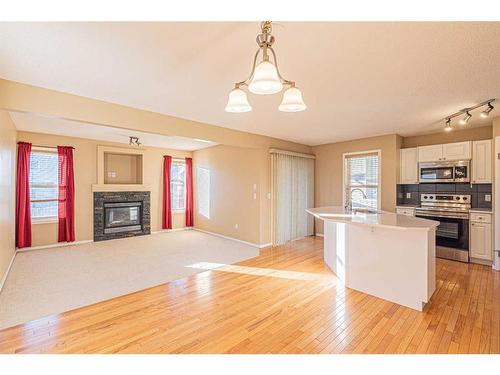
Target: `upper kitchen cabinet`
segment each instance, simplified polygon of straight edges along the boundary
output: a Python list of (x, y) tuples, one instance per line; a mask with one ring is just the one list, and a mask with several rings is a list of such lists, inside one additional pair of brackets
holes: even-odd
[(417, 167), (418, 163), (418, 153), (417, 148), (408, 148), (400, 150), (400, 184), (418, 184), (418, 171)]
[(467, 141), (463, 142), (452, 143), (418, 147), (418, 161), (421, 162), (452, 161), (459, 160), (471, 160), (471, 142)]
[(471, 141), (462, 142), (443, 144), (443, 160), (447, 161), (460, 160), (470, 160), (472, 156), (471, 151)]
[(492, 183), (492, 140), (482, 140), (480, 141), (474, 141), (472, 144), (472, 150), (473, 154), (472, 163), (472, 183), (476, 183), (481, 184), (481, 183), (488, 184)]

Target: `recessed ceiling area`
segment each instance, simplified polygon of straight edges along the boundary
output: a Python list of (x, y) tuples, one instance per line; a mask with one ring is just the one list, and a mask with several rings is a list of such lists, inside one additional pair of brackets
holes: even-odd
[(69, 120), (46, 117), (35, 114), (31, 114), (9, 111), (10, 116), (17, 130), (22, 131), (73, 137), (120, 143), (129, 144), (129, 137), (138, 137), (141, 145), (145, 146), (188, 151), (194, 151), (213, 146), (218, 144), (211, 141), (175, 136), (169, 136), (112, 127)]
[[(272, 34), (277, 38), (274, 44), (281, 73), (286, 77), (293, 77), (303, 94), (307, 108), (304, 112), (286, 113), (277, 110), (283, 93), (271, 95), (248, 95), (253, 111), (239, 114), (224, 112), (228, 94), (235, 82), (249, 75), (256, 47), (255, 38), (260, 31), (259, 22), (95, 23), (0, 23), (0, 77), (6, 79), (243, 131), (314, 145), (379, 135), (397, 133), (404, 136), (442, 131), (446, 116), (491, 98), (500, 98), (500, 23), (494, 22), (297, 22), (274, 22)], [(473, 116), (470, 126), (489, 125), (498, 110), (494, 110), (486, 121)]]

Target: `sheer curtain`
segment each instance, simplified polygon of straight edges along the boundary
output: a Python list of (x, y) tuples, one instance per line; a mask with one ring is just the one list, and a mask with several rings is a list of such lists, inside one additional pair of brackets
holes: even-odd
[(278, 245), (297, 238), (308, 236), (313, 234), (313, 226), (314, 222), (312, 216), (306, 213), (305, 209), (313, 207), (314, 203), (314, 156), (301, 154), (278, 150), (271, 150), (272, 167), (273, 221), (273, 245)]

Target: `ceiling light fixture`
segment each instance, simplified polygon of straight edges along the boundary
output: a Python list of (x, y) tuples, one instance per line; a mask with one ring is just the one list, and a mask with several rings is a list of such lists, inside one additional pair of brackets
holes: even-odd
[[(271, 35), (272, 27), (271, 21), (266, 21), (261, 23), (261, 33), (257, 36), (256, 40), (259, 47), (255, 55), (252, 69), (250, 75), (246, 80), (235, 83), (234, 89), (230, 92), (227, 105), (224, 109), (228, 112), (239, 113), (253, 110), (248, 101), (247, 94), (241, 89), (246, 86), (251, 93), (262, 95), (268, 95), (277, 93), (283, 90), (283, 87), (288, 87), (284, 93), (282, 101), (278, 109), (284, 112), (296, 112), (305, 110), (307, 107), (303, 100), (301, 91), (295, 86), (295, 82), (284, 79), (279, 72), (275, 50), (271, 47), (276, 39)], [(262, 53), (262, 61), (257, 64), (257, 60)], [(271, 62), (269, 51), (273, 57)]]
[(446, 117), (445, 119), (446, 121), (444, 131), (450, 131), (453, 129), (451, 123), (451, 119), (465, 114), (465, 116), (457, 122), (462, 125), (467, 125), (472, 117), (471, 111), (475, 110), (482, 107), (487, 106), (485, 110), (481, 112), (480, 117), (485, 118), (489, 117), (490, 112), (495, 108), (492, 104), (496, 99), (493, 98), (480, 103), (471, 107), (463, 109), (453, 114)]
[(469, 112), (470, 111), (466, 111), (466, 116), (458, 121), (462, 125), (466, 125), (469, 121), (472, 116)]
[(483, 118), (487, 118), (492, 110), (494, 109), (493, 104), (492, 106), (491, 102), (488, 102), (488, 108), (486, 109), (482, 112), (481, 112), (480, 116)]
[(451, 120), (452, 119), (448, 118), (447, 117), (446, 121), (445, 129), (443, 130), (448, 131), (454, 130), (453, 129), (451, 125)]

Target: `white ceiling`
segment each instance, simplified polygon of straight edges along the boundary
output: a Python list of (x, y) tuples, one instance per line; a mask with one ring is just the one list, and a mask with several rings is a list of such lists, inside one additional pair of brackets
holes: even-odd
[(33, 114), (29, 114), (9, 111), (11, 118), (14, 123), (17, 130), (23, 131), (74, 137), (129, 144), (129, 136), (139, 137), (139, 141), (143, 146), (147, 146), (170, 149), (190, 151), (198, 150), (216, 145), (216, 143), (206, 140), (194, 139), (177, 136), (169, 136), (129, 130), (106, 126), (69, 120), (41, 116)]
[[(308, 109), (300, 113), (282, 113), (277, 110), (282, 94), (267, 96), (248, 95), (254, 111), (243, 114), (231, 114), (224, 111), (228, 93), (235, 82), (247, 78), (256, 47), (255, 38), (259, 30), (259, 23), (0, 23), (0, 77), (12, 80), (221, 126), (295, 141), (311, 145), (397, 132), (403, 136), (442, 130), (440, 119), (463, 108), (500, 95), (500, 23), (349, 23), (284, 23), (274, 26), (275, 44), (280, 69), (285, 78), (296, 81), (303, 92)], [(474, 120), (475, 126), (492, 123), (487, 121)]]

